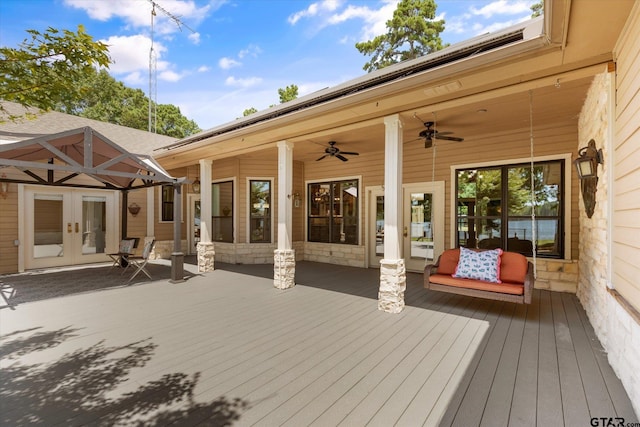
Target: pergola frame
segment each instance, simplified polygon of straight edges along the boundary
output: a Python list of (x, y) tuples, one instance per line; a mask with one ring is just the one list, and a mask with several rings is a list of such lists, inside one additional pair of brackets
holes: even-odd
[[(173, 177), (149, 155), (134, 154), (129, 152), (90, 127), (80, 128), (12, 143), (0, 143), (0, 168), (12, 167), (27, 175), (24, 179), (9, 178), (0, 176), (0, 182), (42, 185), (61, 187), (119, 190), (122, 195), (121, 233), (123, 239), (127, 233), (127, 209), (128, 191), (137, 189), (170, 184), (174, 187), (174, 249), (172, 256), (171, 281), (176, 282), (183, 281), (183, 268), (184, 256), (181, 250), (181, 237), (180, 226), (182, 213), (181, 186), (189, 181), (184, 177), (180, 178)], [(81, 175), (85, 175), (99, 182), (100, 184), (69, 183), (70, 180)], [(69, 173), (65, 177), (56, 179), (54, 175), (56, 171)], [(33, 171), (47, 171), (46, 178)]]

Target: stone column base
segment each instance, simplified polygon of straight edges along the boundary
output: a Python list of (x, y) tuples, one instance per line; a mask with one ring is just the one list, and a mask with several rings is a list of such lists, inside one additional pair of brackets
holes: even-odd
[(198, 272), (207, 272), (214, 271), (214, 260), (215, 258), (214, 243), (210, 242), (197, 242), (197, 252)]
[(390, 313), (400, 313), (403, 309), (405, 305), (404, 299), (404, 295), (406, 288), (406, 272), (404, 259), (392, 260), (384, 259), (380, 261), (381, 266), (380, 273), (380, 284), (378, 300), (378, 309)]
[(295, 286), (295, 250), (291, 249), (287, 250), (274, 250), (274, 287), (280, 289), (287, 289)]

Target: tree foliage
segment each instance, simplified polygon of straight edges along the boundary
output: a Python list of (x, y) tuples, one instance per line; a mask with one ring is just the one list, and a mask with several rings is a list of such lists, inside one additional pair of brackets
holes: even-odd
[(532, 16), (530, 17), (534, 18), (542, 15), (544, 11), (544, 5), (542, 0), (540, 0), (540, 1), (532, 5), (530, 8), (532, 12)]
[[(62, 112), (76, 115), (87, 118), (116, 124), (142, 130), (148, 130), (149, 124), (149, 99), (141, 89), (130, 88), (114, 78), (105, 70), (86, 75), (76, 84), (86, 89), (86, 94), (81, 98), (58, 104), (55, 109)], [(171, 104), (158, 104), (156, 108), (156, 131), (160, 134), (177, 138), (182, 138), (201, 131), (197, 124), (182, 115), (179, 108)]]
[(283, 89), (282, 88), (278, 89), (279, 99), (280, 99), (280, 103), (284, 103), (295, 99), (298, 97), (298, 86), (294, 84), (287, 86)]
[(437, 6), (434, 0), (400, 0), (392, 18), (386, 22), (387, 34), (376, 36), (373, 40), (356, 43), (355, 47), (364, 55), (372, 57), (362, 68), (366, 71), (371, 72), (399, 62), (419, 57), (436, 51), (445, 47), (439, 35), (445, 28), (445, 20), (435, 20)]
[(87, 88), (77, 85), (77, 82), (94, 73), (96, 67), (108, 67), (111, 61), (108, 52), (108, 45), (95, 40), (86, 33), (83, 26), (79, 24), (77, 32), (66, 30), (60, 31), (51, 27), (42, 33), (35, 30), (26, 30), (30, 37), (22, 42), (18, 48), (0, 47), (0, 99), (15, 102), (25, 106), (37, 107), (44, 110), (52, 109), (58, 104), (81, 98), (86, 94)]
[[(278, 91), (280, 103), (290, 102), (298, 97), (298, 86), (294, 84), (286, 86), (285, 88), (279, 88)], [(259, 111), (255, 108), (251, 107), (243, 110), (243, 118)], [(268, 107), (270, 108), (274, 107), (278, 104), (273, 104)]]

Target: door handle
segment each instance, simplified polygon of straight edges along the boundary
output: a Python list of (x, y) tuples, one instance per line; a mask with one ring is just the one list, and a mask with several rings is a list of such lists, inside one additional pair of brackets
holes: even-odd
[(408, 231), (406, 225), (403, 230), (403, 236), (406, 237), (408, 236)]
[(79, 231), (79, 225), (76, 221), (75, 226), (75, 232), (78, 233)]
[(67, 231), (68, 233), (72, 233), (72, 225), (73, 224), (69, 223), (67, 225)]

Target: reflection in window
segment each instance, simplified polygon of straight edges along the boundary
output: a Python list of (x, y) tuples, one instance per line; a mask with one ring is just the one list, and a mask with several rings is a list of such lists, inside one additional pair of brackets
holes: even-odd
[(349, 180), (341, 181), (309, 184), (308, 189), (309, 198), (308, 241), (313, 242), (338, 243), (358, 245), (358, 180)]
[[(489, 249), (500, 248), (531, 256), (533, 251), (533, 236), (531, 216), (533, 206), (531, 196), (531, 168), (529, 164), (523, 164), (477, 169), (457, 170), (457, 224), (458, 246)], [(562, 195), (564, 191), (563, 173), (563, 161), (551, 161), (534, 164), (533, 171), (537, 238), (536, 245), (538, 255), (550, 257), (562, 257), (564, 250)]]
[(267, 180), (250, 180), (250, 243), (271, 243), (271, 182)]
[(233, 218), (234, 214), (233, 193), (233, 181), (212, 183), (212, 240), (222, 242), (233, 243), (234, 239), (233, 230)]
[(161, 221), (173, 221), (174, 190), (172, 185), (162, 185), (161, 210)]

